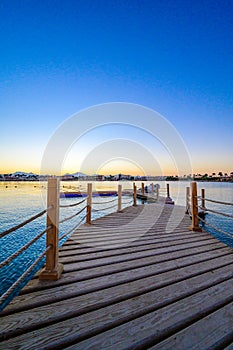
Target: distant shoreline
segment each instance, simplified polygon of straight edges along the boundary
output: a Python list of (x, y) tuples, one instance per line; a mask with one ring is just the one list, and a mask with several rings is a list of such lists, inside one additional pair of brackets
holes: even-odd
[(220, 171), (217, 173), (213, 172), (210, 174), (204, 173), (206, 174), (195, 173), (181, 176), (175, 175), (135, 175), (119, 173), (113, 175), (109, 174), (108, 175), (98, 174), (89, 175), (81, 172), (72, 173), (68, 173), (61, 175), (52, 175), (50, 174), (42, 175), (30, 172), (26, 172), (16, 171), (18, 172), (0, 174), (0, 181), (46, 181), (50, 178), (57, 178), (61, 181), (85, 181), (87, 182), (98, 181), (149, 181), (153, 182), (160, 181), (183, 181), (214, 182), (233, 182), (233, 172), (225, 173)]
[[(94, 179), (84, 179), (80, 178), (72, 179), (60, 179), (61, 182), (73, 182), (77, 181), (82, 182), (89, 182), (87, 181), (94, 182), (109, 182), (109, 181), (113, 182), (124, 181), (137, 182), (141, 182), (145, 181), (147, 182), (152, 181), (150, 182), (159, 181), (163, 181), (176, 182), (180, 181), (185, 182), (183, 181), (189, 182), (193, 181), (200, 182), (207, 182), (228, 183), (233, 183), (233, 179), (232, 178), (226, 179), (218, 178), (214, 179), (210, 179), (190, 178), (176, 178), (166, 177), (168, 178), (160, 179), (156, 179), (152, 180), (151, 178), (149, 179), (127, 179), (129, 180), (124, 179), (120, 180), (112, 179), (106, 179), (102, 180)], [(0, 177), (0, 182), (4, 183), (11, 182), (34, 182), (47, 181), (48, 178), (40, 179), (1, 179)]]

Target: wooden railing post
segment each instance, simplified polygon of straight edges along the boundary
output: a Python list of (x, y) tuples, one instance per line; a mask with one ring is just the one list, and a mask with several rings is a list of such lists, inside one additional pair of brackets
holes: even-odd
[(59, 279), (62, 273), (63, 269), (63, 265), (58, 262), (58, 248), (59, 240), (58, 236), (59, 232), (59, 197), (60, 191), (59, 184), (59, 180), (55, 178), (50, 178), (52, 179), (48, 179), (47, 200), (47, 206), (48, 210), (47, 215), (47, 227), (52, 227), (47, 231), (46, 240), (46, 246), (51, 248), (47, 251), (46, 256), (46, 263), (45, 267), (40, 274), (39, 277), (40, 280), (55, 280)]
[(169, 184), (167, 184), (167, 197), (169, 198), (170, 197)]
[(122, 185), (119, 184), (118, 187), (118, 212), (121, 212), (122, 208)]
[(174, 204), (174, 202), (170, 196), (169, 184), (167, 184), (167, 196), (165, 200), (165, 204)]
[(92, 206), (92, 184), (90, 183), (88, 183), (87, 190), (87, 208), (86, 219), (86, 223), (91, 224), (91, 214), (92, 208), (91, 210)]
[(205, 189), (201, 189), (201, 194), (202, 200), (201, 204), (202, 202), (202, 208), (205, 208)]
[(156, 184), (156, 199), (158, 202), (159, 198), (159, 184)]
[(154, 183), (152, 183), (151, 185), (152, 189), (151, 187), (152, 193), (153, 196), (154, 194)]
[(134, 183), (133, 188), (133, 206), (137, 206), (137, 187)]
[(190, 210), (190, 187), (186, 187), (186, 209), (185, 213), (188, 214), (189, 214)]
[(143, 181), (141, 185), (142, 185), (142, 195), (146, 194), (145, 193), (145, 189)]
[(192, 225), (188, 228), (193, 231), (201, 232), (202, 230), (199, 226), (198, 212), (198, 208), (197, 191), (197, 186), (196, 182), (191, 182), (191, 196), (192, 214)]

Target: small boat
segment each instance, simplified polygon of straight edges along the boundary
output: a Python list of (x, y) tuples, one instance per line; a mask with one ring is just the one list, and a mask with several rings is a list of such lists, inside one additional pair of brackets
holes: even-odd
[(60, 198), (66, 198), (81, 197), (87, 197), (87, 194), (86, 193), (74, 192), (61, 192), (60, 194)]
[(145, 195), (144, 195), (137, 193), (136, 197), (139, 199), (143, 200), (147, 200), (149, 198)]

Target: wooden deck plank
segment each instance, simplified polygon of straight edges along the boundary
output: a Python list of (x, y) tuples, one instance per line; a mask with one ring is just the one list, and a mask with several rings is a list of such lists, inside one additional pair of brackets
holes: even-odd
[[(199, 233), (188, 231), (190, 220), (182, 207), (157, 204), (152, 204), (139, 207), (129, 207), (121, 213), (113, 213), (105, 217), (97, 219), (93, 224), (80, 227), (64, 245), (60, 252), (59, 260), (64, 264), (64, 273), (59, 281), (40, 281), (35, 277), (1, 314), (2, 320), (0, 324), (0, 349), (59, 349), (63, 348), (76, 349), (119, 349), (146, 348), (157, 349), (157, 346), (179, 350), (192, 346), (203, 347), (204, 342), (201, 330), (205, 333), (210, 329), (213, 335), (207, 339), (208, 347), (230, 347), (233, 340), (230, 326), (233, 322), (232, 313), (233, 291), (233, 257), (232, 250), (205, 232)], [(219, 329), (214, 332), (219, 320), (220, 324)]]
[[(212, 264), (206, 267), (212, 270), (202, 273), (199, 269), (197, 275), (192, 271), (192, 275), (190, 270), (187, 270), (182, 274), (183, 280), (179, 282), (177, 276), (174, 280), (174, 274), (169, 276), (169, 272), (162, 277), (168, 287), (161, 288), (161, 277), (158, 282), (156, 277), (146, 278), (121, 285), (117, 285), (113, 287), (72, 298), (67, 298), (62, 301), (28, 310), (17, 314), (17, 324), (15, 321), (15, 314), (5, 317), (5, 323), (0, 325), (0, 339), (9, 338), (11, 335), (22, 334), (36, 328), (58, 322), (73, 317), (80, 315), (105, 306), (111, 304), (147, 293), (147, 297), (156, 300), (160, 306), (173, 300), (182, 298), (196, 291), (204, 289), (233, 277), (233, 260), (231, 264), (226, 264), (222, 267), (214, 266), (215, 272)], [(74, 309), (74, 305), (80, 305), (79, 309)], [(170, 291), (169, 298), (167, 292)]]
[[(140, 230), (138, 229), (133, 229), (133, 228), (129, 230), (118, 229), (113, 232), (109, 229), (105, 232), (101, 231), (102, 232), (96, 231), (82, 234), (78, 233), (72, 235), (72, 240), (77, 239), (75, 240), (80, 239), (80, 241), (84, 239), (90, 239), (97, 238), (106, 239), (119, 236), (120, 237), (128, 237), (133, 236), (139, 239), (143, 238), (143, 239), (147, 240), (159, 238), (160, 236), (160, 239), (164, 238), (169, 237), (169, 234), (164, 234), (162, 233), (162, 229), (157, 228), (157, 231), (150, 229), (146, 232), (145, 228)], [(179, 229), (172, 232), (175, 236), (176, 232), (178, 235), (191, 233), (186, 229), (183, 230), (183, 231)]]
[[(137, 239), (132, 241), (131, 239), (130, 243), (130, 248), (152, 243), (155, 243), (159, 241), (166, 241), (170, 238), (172, 239), (188, 237), (193, 238), (193, 237), (197, 237), (197, 234), (190, 234), (191, 233), (186, 231), (184, 232), (178, 233), (174, 232), (173, 237), (171, 234), (167, 235), (160, 234), (154, 235), (137, 237)], [(114, 246), (113, 248), (109, 247), (108, 248), (104, 247), (87, 247), (83, 245), (82, 244), (78, 239), (69, 239), (66, 243), (61, 249), (61, 254), (65, 251), (69, 251), (71, 249), (75, 249), (80, 253), (87, 253), (96, 251), (109, 250), (115, 250)], [(214, 238), (206, 233), (205, 235), (201, 234), (200, 236), (201, 240), (204, 237), (208, 237), (208, 239)], [(122, 249), (124, 249), (128, 248), (128, 246), (123, 246)]]
[[(84, 247), (103, 248), (107, 249), (112, 248), (118, 248), (131, 244), (131, 242), (135, 242), (137, 239), (138, 238), (134, 236), (122, 238), (120, 237), (119, 236), (116, 240), (113, 235), (113, 238), (110, 239), (106, 241), (107, 240), (98, 239), (100, 240), (95, 239), (89, 240), (88, 237), (85, 241), (84, 238), (82, 241), (76, 240)], [(209, 238), (210, 240), (213, 238)]]
[[(232, 324), (232, 302), (233, 296), (224, 289), (232, 284), (232, 281), (228, 281), (227, 284), (217, 285), (199, 293), (195, 294), (175, 303), (154, 312), (149, 313), (144, 316), (137, 318), (122, 325), (117, 326), (100, 334), (69, 347), (67, 349), (71, 350), (76, 349), (114, 349), (143, 348), (147, 348), (153, 343), (157, 343), (171, 334), (176, 332), (190, 324), (207, 315), (220, 307), (225, 305), (224, 314), (228, 316), (226, 322), (229, 332), (229, 324)], [(193, 344), (198, 343), (198, 334), (196, 339)], [(179, 349), (179, 347), (175, 347), (172, 349)], [(192, 313), (189, 312), (191, 307)], [(230, 304), (226, 305), (227, 301)], [(203, 337), (203, 332), (200, 336)], [(191, 349), (189, 347), (185, 349)]]
[[(208, 251), (212, 245), (216, 248), (224, 248), (222, 244), (217, 244), (205, 242), (201, 244), (197, 243), (192, 245), (186, 248), (181, 246), (179, 250), (176, 246), (172, 251), (172, 247), (167, 252), (167, 248), (157, 249), (160, 250), (154, 253), (154, 254), (147, 257), (143, 257), (136, 259), (132, 259), (124, 261), (124, 260), (111, 263), (108, 263), (95, 266), (88, 267), (87, 263), (81, 267), (79, 263), (73, 263), (65, 264), (64, 268), (64, 272), (67, 272), (76, 270), (87, 269), (87, 271), (83, 272), (87, 275), (94, 272), (103, 274), (106, 273), (111, 272), (111, 273), (124, 270), (128, 270), (132, 268), (140, 267), (155, 264), (160, 262), (163, 260), (167, 260), (171, 258), (175, 259), (178, 256), (186, 256), (201, 252)], [(191, 255), (190, 259), (193, 257)]]
[[(85, 232), (76, 232), (72, 235), (72, 239), (75, 238), (81, 238), (79, 239), (88, 238), (98, 237), (107, 238), (116, 235), (129, 236), (134, 235), (139, 238), (145, 236), (147, 240), (148, 239), (152, 237), (157, 239), (160, 235), (165, 236), (163, 237), (168, 236), (172, 234), (172, 233), (177, 234), (187, 233), (188, 230), (187, 227), (178, 227), (173, 229), (172, 232), (166, 232), (163, 227), (156, 227), (156, 230), (152, 227), (148, 226), (148, 228), (144, 227), (140, 228), (141, 227), (131, 227), (123, 228), (125, 227), (117, 228), (111, 231), (111, 227), (103, 229), (99, 229), (97, 230), (92, 228)], [(65, 245), (69, 244), (68, 240), (65, 244)]]
[(96, 259), (101, 259), (109, 257), (119, 256), (130, 255), (131, 259), (134, 255), (136, 257), (146, 253), (151, 251), (152, 253), (155, 249), (173, 246), (180, 247), (185, 243), (202, 242), (210, 242), (209, 238), (207, 237), (200, 238), (196, 237), (192, 238), (187, 238), (187, 236), (184, 238), (174, 239), (172, 242), (171, 240), (164, 242), (160, 242), (152, 243), (145, 245), (140, 249), (140, 247), (135, 249), (136, 248), (128, 248), (127, 250), (119, 249), (112, 251), (89, 253), (88, 255), (80, 256), (76, 250), (71, 251), (69, 251), (69, 255), (59, 254), (59, 261), (64, 264), (68, 263), (73, 261), (75, 255), (75, 261), (82, 261)]
[[(112, 285), (112, 280), (116, 281), (120, 284), (135, 279), (139, 279), (143, 277), (152, 276), (157, 274), (161, 274), (163, 267), (167, 272), (166, 265), (162, 265), (162, 267), (160, 262), (159, 265), (153, 266), (137, 268), (132, 270), (129, 275), (128, 270), (119, 272), (112, 274), (110, 273), (95, 277), (95, 276), (89, 279), (85, 279), (85, 276), (78, 275), (76, 271), (64, 274), (62, 279), (55, 281), (52, 287), (55, 288), (59, 286), (63, 286), (72, 284), (79, 283), (79, 288), (84, 285), (88, 288), (92, 285), (96, 288), (100, 288), (106, 283), (108, 285)], [(210, 260), (214, 264), (215, 259), (231, 261), (231, 253), (228, 248), (218, 250), (212, 250), (207, 253), (201, 255), (202, 257), (200, 260), (200, 255), (198, 255), (198, 260), (187, 261), (187, 259), (183, 260), (183, 265), (180, 264), (180, 267), (184, 267), (195, 264), (206, 264)], [(16, 304), (22, 304), (22, 295), (46, 289), (51, 286), (50, 282), (43, 281), (41, 284), (38, 280), (32, 280), (23, 290), (20, 296), (15, 299)], [(35, 293), (34, 298), (38, 297)], [(173, 271), (174, 267), (170, 270)], [(8, 306), (7, 309), (8, 310), (10, 306)]]
[(68, 260), (70, 261), (61, 258), (60, 260), (62, 263), (66, 262), (65, 271), (67, 271), (75, 266), (76, 269), (81, 269), (88, 268), (93, 266), (97, 266), (112, 265), (118, 263), (118, 267), (120, 263), (129, 261), (131, 263), (134, 261), (136, 264), (139, 259), (141, 264), (143, 262), (148, 258), (152, 258), (159, 255), (167, 254), (171, 252), (191, 249), (194, 247), (202, 247), (209, 246), (216, 243), (211, 240), (205, 240), (203, 241), (191, 241), (189, 244), (188, 242), (175, 245), (161, 245), (161, 247), (156, 247), (153, 249), (141, 252), (132, 252), (127, 255), (121, 255), (105, 257), (101, 258), (90, 259), (83, 261), (76, 260), (74, 257)]
[[(39, 290), (34, 292), (20, 295), (13, 300), (10, 305), (9, 304), (3, 312), (6, 313), (22, 309), (35, 307), (39, 305), (43, 305), (60, 300), (78, 295), (82, 293), (86, 293), (94, 288), (96, 289), (114, 285), (117, 283), (120, 284), (145, 277), (155, 276), (157, 280), (162, 276), (162, 283), (166, 282), (162, 273), (170, 271), (173, 277), (175, 272), (176, 278), (179, 278), (179, 272), (178, 268), (186, 268), (190, 267), (189, 274), (195, 269), (194, 264), (206, 265), (209, 260), (210, 260), (211, 267), (217, 257), (222, 260), (231, 262), (232, 256), (229, 252), (229, 248), (222, 248), (218, 253), (216, 250), (207, 252), (203, 254), (197, 254), (196, 259), (195, 256), (179, 257), (175, 260), (170, 260), (153, 265), (145, 266), (138, 268), (132, 268), (131, 270), (121, 271), (113, 274), (105, 272), (99, 276), (93, 275), (90, 279), (86, 279), (81, 275), (78, 280), (78, 273), (76, 273), (75, 281), (71, 283), (62, 285), (57, 281), (58, 286), (54, 283), (52, 289), (46, 288), (43, 293)], [(48, 287), (52, 287), (50, 282), (43, 283), (37, 282)], [(181, 269), (181, 278), (183, 272)]]
[(150, 350), (164, 350), (177, 349), (182, 350), (193, 349), (226, 349), (230, 350), (232, 347), (231, 343), (228, 347), (224, 347), (233, 341), (233, 303), (229, 303), (229, 304), (223, 307), (179, 332), (158, 344), (154, 346), (150, 347)]
[[(101, 255), (104, 251), (106, 255), (107, 254), (119, 254), (130, 253), (130, 251), (136, 251), (145, 250), (149, 247), (153, 247), (153, 245), (160, 244), (170, 244), (178, 242), (189, 238), (191, 242), (192, 239), (199, 239), (196, 234), (187, 236), (187, 233), (183, 234), (174, 234), (174, 236), (163, 237), (159, 238), (159, 237), (154, 238), (148, 242), (147, 240), (142, 240), (138, 241), (138, 240), (131, 243), (130, 246), (126, 246), (117, 249), (117, 253), (115, 249), (96, 249), (92, 248), (80, 247), (80, 244), (70, 244), (69, 247), (62, 248), (59, 252), (59, 257), (63, 257), (72, 255), (72, 251), (74, 251), (76, 255), (80, 256), (87, 255), (89, 256), (94, 255)], [(209, 235), (204, 236), (200, 236), (200, 240), (209, 239)]]
[[(20, 335), (5, 342), (5, 346), (10, 348), (16, 345), (20, 348), (27, 349), (37, 349), (41, 347), (46, 350), (49, 343), (49, 348), (56, 348), (57, 344), (64, 346), (74, 343), (76, 344), (69, 349), (86, 349), (90, 348), (103, 349), (107, 348), (118, 349), (124, 349), (131, 346), (136, 343), (146, 346), (152, 342), (160, 341), (165, 337), (185, 327), (190, 323), (198, 320), (224, 305), (233, 301), (233, 297), (231, 290), (233, 279), (218, 284), (163, 307), (161, 311), (156, 304), (159, 296), (150, 298), (147, 294), (108, 306), (95, 311), (76, 317), (30, 332), (30, 339), (27, 333)], [(159, 298), (166, 298), (165, 293), (161, 293)], [(57, 340), (57, 334), (61, 336)], [(86, 338), (89, 340), (81, 341)]]

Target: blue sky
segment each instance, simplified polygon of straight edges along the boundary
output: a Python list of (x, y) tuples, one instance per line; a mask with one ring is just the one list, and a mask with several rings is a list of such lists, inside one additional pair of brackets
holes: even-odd
[[(225, 0), (185, 0), (150, 1), (102, 0), (10, 0), (0, 0), (0, 101), (1, 135), (0, 140), (1, 156), (0, 173), (19, 170), (39, 172), (43, 152), (52, 134), (67, 118), (81, 110), (97, 104), (112, 102), (127, 102), (142, 105), (155, 110), (165, 117), (177, 129), (187, 146), (193, 165), (193, 172), (233, 172), (233, 140), (232, 136), (233, 122), (232, 84), (233, 80), (233, 2)], [(64, 171), (78, 171), (79, 163), (76, 159), (85, 157), (86, 150), (109, 138), (109, 129), (100, 128), (91, 135), (87, 135), (71, 151), (73, 157)], [(151, 151), (155, 153), (158, 162), (162, 168), (162, 151), (160, 146), (150, 143)], [(137, 136), (127, 129), (124, 137), (137, 141)], [(167, 173), (175, 173), (174, 165), (168, 163), (164, 169)], [(112, 139), (119, 138), (119, 130), (111, 130)], [(151, 169), (151, 173), (157, 174), (158, 169)], [(145, 144), (151, 142), (145, 138)], [(144, 142), (140, 135), (140, 143)]]

